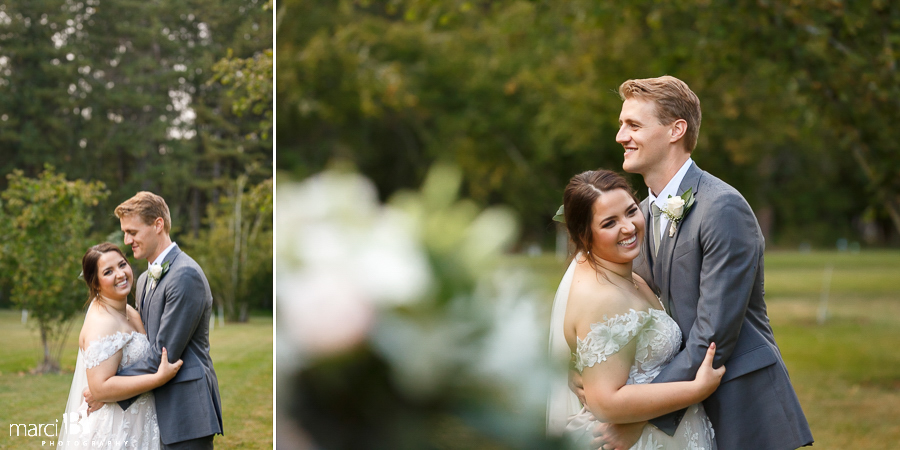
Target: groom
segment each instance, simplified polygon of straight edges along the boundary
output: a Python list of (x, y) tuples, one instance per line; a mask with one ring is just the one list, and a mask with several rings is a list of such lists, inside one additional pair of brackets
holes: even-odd
[[(711, 341), (717, 344), (714, 366), (726, 365), (727, 371), (717, 391), (702, 403), (714, 427), (718, 449), (793, 449), (811, 444), (813, 439), (769, 325), (764, 298), (763, 255), (764, 241), (755, 215), (741, 194), (729, 185), (697, 167), (690, 157), (697, 141), (701, 119), (700, 101), (687, 85), (676, 77), (666, 76), (625, 81), (618, 89), (623, 102), (616, 139), (625, 149), (623, 170), (642, 175), (650, 195), (640, 205), (649, 225), (640, 257), (635, 261), (634, 271), (647, 281), (683, 332), (683, 347), (653, 382), (692, 381)], [(600, 426), (595, 432), (595, 444), (606, 450), (631, 447), (637, 440), (645, 423)], [(654, 419), (650, 423), (673, 436), (685, 410)], [(677, 200), (667, 209), (668, 198), (688, 194), (679, 215)]]
[[(161, 349), (166, 347), (170, 361), (183, 360), (183, 366), (172, 380), (154, 391), (162, 449), (213, 449), (213, 435), (223, 433), (221, 407), (217, 379), (209, 353), (208, 325), (211, 313), (212, 299), (208, 282), (200, 266), (171, 240), (169, 233), (171, 225), (169, 208), (162, 197), (149, 192), (140, 192), (115, 208), (115, 216), (119, 218), (125, 244), (131, 246), (135, 259), (146, 259), (150, 265), (137, 281), (136, 303), (151, 344), (150, 354), (144, 359), (119, 371), (117, 375), (127, 376), (156, 373), (161, 357)], [(131, 404), (132, 400), (119, 402), (124, 410)]]

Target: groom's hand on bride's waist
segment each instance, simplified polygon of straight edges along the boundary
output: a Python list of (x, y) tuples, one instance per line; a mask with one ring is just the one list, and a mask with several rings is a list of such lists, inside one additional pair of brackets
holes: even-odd
[(591, 449), (612, 450), (626, 450), (632, 447), (641, 437), (644, 426), (647, 422), (643, 422), (626, 424), (612, 424), (600, 422), (592, 431), (594, 438), (591, 443)]
[(105, 404), (102, 402), (96, 401), (93, 397), (88, 387), (83, 390), (83, 395), (85, 402), (88, 406), (87, 414), (89, 415), (93, 412), (101, 408)]
[(568, 382), (570, 390), (577, 396), (582, 405), (586, 405), (586, 399), (584, 391), (583, 380), (581, 375), (578, 371), (573, 368), (569, 368), (569, 373)]

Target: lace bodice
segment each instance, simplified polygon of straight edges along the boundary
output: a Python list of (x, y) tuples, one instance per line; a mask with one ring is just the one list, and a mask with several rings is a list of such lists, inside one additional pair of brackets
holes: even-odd
[(627, 384), (645, 384), (653, 380), (667, 363), (679, 352), (682, 336), (681, 331), (676, 322), (662, 310), (654, 309), (647, 311), (638, 311), (631, 309), (627, 313), (619, 314), (602, 322), (591, 324), (591, 331), (582, 339), (577, 339), (575, 359), (577, 370), (582, 371), (584, 367), (590, 367), (607, 359), (633, 340), (637, 338), (635, 359), (631, 368)]
[[(627, 384), (649, 384), (680, 350), (682, 334), (676, 322), (662, 310), (636, 311), (632, 309), (627, 312), (591, 325), (591, 331), (582, 339), (577, 339), (576, 354), (576, 368), (580, 371), (606, 360), (634, 340), (636, 349)], [(670, 436), (651, 425), (646, 425), (638, 441), (630, 450), (716, 450), (715, 433), (702, 405), (698, 403), (688, 408), (674, 435)], [(581, 442), (583, 447), (588, 448), (596, 420), (587, 409), (583, 408), (579, 413), (569, 417), (567, 429), (577, 441)]]
[(106, 335), (97, 340), (90, 342), (84, 352), (85, 364), (88, 369), (96, 366), (102, 362), (108, 359), (121, 349), (123, 350), (122, 357), (118, 367), (120, 369), (132, 364), (145, 355), (149, 349), (150, 345), (147, 336), (136, 331), (129, 332), (131, 333), (119, 332), (112, 335)]
[(55, 448), (64, 449), (102, 449), (159, 450), (160, 442), (158, 423), (155, 406), (155, 400), (152, 392), (146, 392), (137, 396), (127, 410), (123, 410), (116, 402), (105, 403), (99, 410), (87, 415), (87, 406), (81, 395), (83, 388), (87, 388), (86, 370), (95, 367), (121, 350), (123, 354), (117, 368), (121, 369), (150, 354), (150, 344), (146, 335), (133, 331), (129, 333), (121, 332), (104, 336), (89, 343), (86, 349), (80, 350), (73, 380), (72, 390), (75, 395), (75, 403), (67, 404), (65, 419)]

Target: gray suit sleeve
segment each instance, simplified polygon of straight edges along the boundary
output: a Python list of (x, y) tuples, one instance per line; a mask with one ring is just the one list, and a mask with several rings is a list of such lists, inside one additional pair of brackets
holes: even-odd
[[(174, 362), (181, 358), (186, 347), (197, 328), (205, 306), (203, 299), (205, 290), (202, 275), (199, 271), (192, 267), (188, 266), (168, 274), (177, 278), (169, 281), (165, 288), (165, 307), (160, 322), (160, 326), (155, 342), (151, 342), (151, 347), (147, 357), (117, 372), (118, 376), (128, 376), (157, 373), (163, 348), (167, 349), (169, 362)], [(120, 402), (124, 409), (131, 403), (132, 399)]]
[[(715, 342), (717, 346), (714, 367), (719, 367), (730, 358), (738, 339), (755, 281), (762, 249), (756, 218), (749, 206), (738, 194), (732, 194), (716, 200), (716, 204), (721, 206), (712, 211), (706, 211), (714, 216), (704, 222), (700, 232), (700, 245), (702, 249), (699, 286), (700, 297), (697, 304), (697, 315), (685, 342), (685, 348), (665, 367), (653, 382), (689, 381), (694, 379), (710, 343)], [(684, 410), (652, 420), (653, 424), (669, 434), (674, 434)]]

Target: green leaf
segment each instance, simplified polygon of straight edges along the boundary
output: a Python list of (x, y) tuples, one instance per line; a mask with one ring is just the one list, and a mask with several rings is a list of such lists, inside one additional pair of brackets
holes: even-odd
[(552, 220), (556, 221), (560, 223), (565, 224), (564, 209), (564, 205), (560, 205), (555, 215), (554, 215)]
[(694, 202), (694, 197), (692, 192), (692, 188), (689, 188), (688, 190), (684, 192), (681, 196), (685, 203), (684, 207), (686, 212), (693, 204)]

